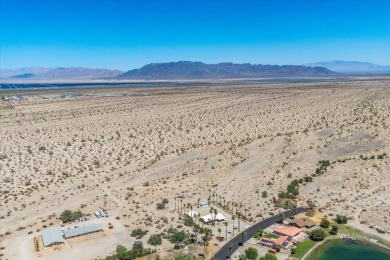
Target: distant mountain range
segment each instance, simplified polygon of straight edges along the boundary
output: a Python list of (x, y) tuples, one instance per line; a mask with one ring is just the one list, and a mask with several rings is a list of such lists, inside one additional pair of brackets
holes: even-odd
[(160, 63), (154, 63), (146, 65), (139, 69), (130, 70), (118, 76), (117, 78), (126, 79), (215, 79), (238, 78), (250, 78), (273, 77), (304, 76), (316, 76), (335, 75), (336, 73), (323, 67), (313, 67), (293, 65), (286, 65), (282, 66), (274, 65), (253, 65), (248, 63), (242, 64), (227, 63), (207, 64), (201, 62), (179, 61), (180, 62)]
[(328, 62), (320, 62), (308, 64), (305, 65), (307, 66), (314, 67), (321, 66), (319, 67), (324, 67), (332, 71), (333, 71), (345, 74), (390, 74), (390, 66), (382, 66), (367, 62), (347, 61), (330, 61)]
[(86, 79), (103, 78), (107, 78), (116, 77), (124, 72), (118, 70), (100, 69), (95, 69), (79, 67), (71, 67), (65, 68), (61, 67), (53, 68), (46, 68), (32, 67), (34, 68), (10, 69), (0, 69), (0, 78), (4, 79), (8, 78), (9, 79)]
[(81, 79), (85, 80), (92, 79), (132, 79), (155, 80), (196, 79), (258, 78), (271, 77), (291, 77), (330, 76), (342, 74), (390, 74), (390, 66), (381, 66), (366, 62), (346, 61), (339, 61), (321, 62), (302, 65), (284, 65), (282, 66), (274, 65), (237, 64), (231, 63), (206, 64), (201, 62), (179, 61), (180, 62), (158, 63), (154, 63), (146, 65), (138, 69), (135, 69), (125, 72), (117, 70), (101, 69), (95, 69), (79, 67), (72, 67), (42, 68), (38, 67), (17, 69), (0, 69), (0, 79), (20, 80), (73, 79)]

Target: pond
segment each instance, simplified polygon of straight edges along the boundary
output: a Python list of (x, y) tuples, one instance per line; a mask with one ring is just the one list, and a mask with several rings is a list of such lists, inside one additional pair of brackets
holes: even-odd
[(365, 260), (369, 259), (382, 260), (390, 260), (390, 251), (387, 250), (375, 245), (366, 243), (359, 241), (351, 241), (335, 240), (331, 240), (318, 247), (314, 252), (309, 255), (308, 260)]

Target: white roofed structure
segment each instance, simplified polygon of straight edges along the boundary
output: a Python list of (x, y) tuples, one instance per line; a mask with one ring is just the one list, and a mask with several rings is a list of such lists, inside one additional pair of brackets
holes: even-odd
[(209, 214), (201, 217), (199, 218), (203, 220), (203, 222), (208, 223), (214, 221), (223, 221), (225, 220), (225, 216), (220, 213), (216, 213), (218, 214), (216, 216), (213, 212), (212, 214)]
[(50, 246), (56, 244), (64, 243), (65, 241), (61, 228), (54, 227), (50, 227), (44, 230), (43, 229), (41, 236), (44, 247)]
[(66, 229), (64, 231), (64, 235), (66, 239), (78, 236), (96, 232), (102, 230), (103, 228), (101, 223), (95, 223), (93, 224), (92, 224), (84, 226), (80, 226), (76, 228), (72, 228)]
[(185, 214), (186, 215), (190, 217), (195, 217), (199, 215), (196, 211), (190, 211)]

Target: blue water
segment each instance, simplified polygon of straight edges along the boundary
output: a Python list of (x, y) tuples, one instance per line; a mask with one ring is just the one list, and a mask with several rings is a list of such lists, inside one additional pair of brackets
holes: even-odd
[(312, 253), (308, 258), (308, 260), (390, 260), (390, 251), (387, 250), (375, 245), (357, 241), (351, 241), (353, 242), (338, 240), (333, 240), (323, 244)]

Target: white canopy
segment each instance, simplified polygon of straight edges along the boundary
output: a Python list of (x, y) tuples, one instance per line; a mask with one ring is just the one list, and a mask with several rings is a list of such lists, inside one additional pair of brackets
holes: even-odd
[(190, 217), (194, 217), (198, 215), (199, 214), (195, 211), (190, 211), (187, 213), (185, 214)]
[(200, 217), (205, 222), (216, 221), (214, 220), (219, 221), (224, 221), (225, 219), (225, 218), (221, 213), (217, 213), (217, 214), (216, 216), (213, 212), (212, 214), (210, 214)]

